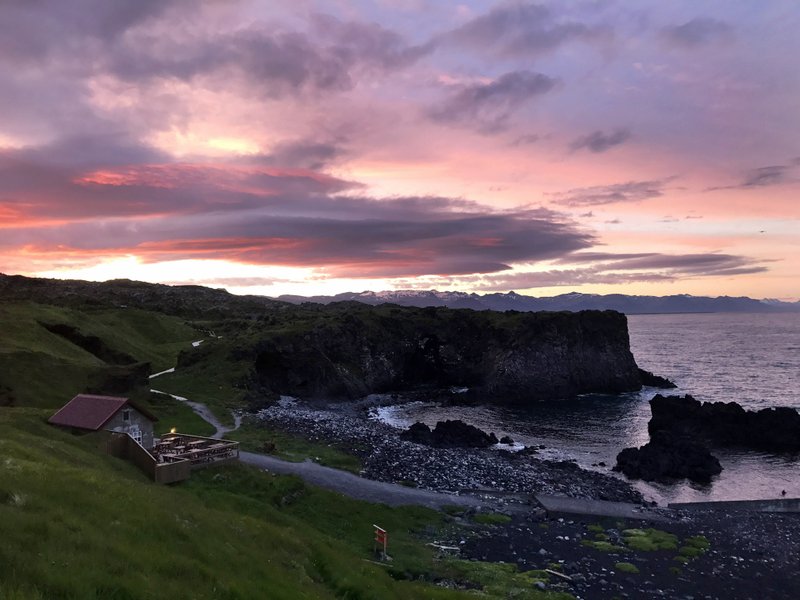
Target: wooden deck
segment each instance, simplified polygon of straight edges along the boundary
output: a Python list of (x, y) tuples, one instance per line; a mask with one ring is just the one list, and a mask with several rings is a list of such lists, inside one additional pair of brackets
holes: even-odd
[(152, 450), (153, 455), (159, 463), (168, 463), (186, 460), (190, 462), (193, 469), (201, 468), (221, 462), (238, 460), (239, 454), (239, 442), (177, 433), (164, 435), (154, 446)]

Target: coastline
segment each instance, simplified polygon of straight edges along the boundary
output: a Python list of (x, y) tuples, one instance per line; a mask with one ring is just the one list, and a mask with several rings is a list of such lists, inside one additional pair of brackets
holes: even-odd
[(364, 465), (362, 475), (368, 478), (394, 483), (401, 482), (428, 490), (451, 492), (484, 492), (518, 494), (542, 494), (645, 504), (642, 494), (620, 478), (584, 469), (569, 461), (555, 461), (538, 458), (534, 450), (523, 452), (512, 452), (501, 447), (484, 449), (464, 448), (450, 449), (434, 448), (399, 439), (401, 430), (371, 418), (367, 414), (369, 403), (343, 403), (316, 406), (285, 397), (281, 401), (256, 413), (254, 421), (291, 433), (299, 434), (312, 441), (339, 445), (360, 457)]
[[(633, 502), (642, 502), (641, 494), (624, 480), (580, 468), (573, 463), (542, 460), (533, 455), (517, 454), (496, 449), (439, 449), (399, 440), (400, 430), (367, 417), (369, 402), (316, 405), (285, 398), (251, 417), (256, 423), (301, 435), (313, 441), (348, 447), (365, 461), (361, 476), (382, 481), (415, 483), (419, 488), (482, 497), (485, 507), (498, 512), (504, 520), (476, 527), (474, 508), (451, 511), (454, 527), (441, 532), (437, 544), (456, 549), (459, 557), (466, 560), (504, 564), (523, 572), (556, 572), (545, 590), (569, 592), (575, 597), (601, 600), (618, 598), (747, 599), (795, 600), (800, 594), (800, 581), (796, 579), (797, 558), (800, 554), (800, 515), (735, 511), (725, 507), (696, 510), (656, 509), (667, 520), (637, 521), (624, 518), (547, 514), (532, 493)], [(666, 540), (664, 544), (636, 546), (637, 535)], [(459, 587), (457, 582), (439, 581), (441, 587)], [(705, 544), (700, 550), (692, 547), (693, 539)]]

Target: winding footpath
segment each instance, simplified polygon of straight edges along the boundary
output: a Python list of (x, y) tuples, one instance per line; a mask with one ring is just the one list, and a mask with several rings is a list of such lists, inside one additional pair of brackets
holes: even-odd
[[(474, 496), (449, 494), (408, 487), (364, 478), (345, 471), (324, 466), (309, 460), (302, 462), (285, 461), (272, 456), (248, 452), (240, 451), (240, 460), (245, 463), (275, 473), (297, 475), (307, 483), (340, 493), (349, 497), (374, 503), (383, 503), (391, 506), (414, 505), (437, 509), (450, 505), (479, 508), (487, 503)], [(152, 393), (163, 394), (188, 405), (197, 415), (215, 428), (214, 438), (221, 438), (226, 434), (239, 428), (242, 420), (241, 414), (234, 414), (234, 426), (230, 427), (223, 424), (206, 405), (187, 398), (151, 388)], [(151, 380), (165, 374), (175, 372), (173, 368), (149, 376)], [(200, 342), (193, 342), (195, 348)]]

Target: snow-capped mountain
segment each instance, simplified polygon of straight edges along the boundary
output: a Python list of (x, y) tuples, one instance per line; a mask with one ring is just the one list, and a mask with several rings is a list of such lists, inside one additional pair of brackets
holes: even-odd
[(610, 309), (629, 314), (664, 313), (747, 312), (789, 312), (800, 311), (800, 302), (785, 302), (773, 299), (759, 300), (746, 297), (707, 297), (682, 294), (667, 296), (636, 296), (620, 294), (601, 295), (572, 292), (552, 297), (537, 297), (522, 295), (515, 292), (482, 294), (455, 291), (419, 290), (374, 291), (340, 293), (333, 296), (282, 296), (277, 299), (294, 303), (313, 302), (326, 304), (333, 302), (355, 301), (373, 305), (388, 303), (414, 307), (444, 306), (452, 308), (468, 308), (476, 310), (561, 311), (575, 311), (593, 309), (605, 310)]

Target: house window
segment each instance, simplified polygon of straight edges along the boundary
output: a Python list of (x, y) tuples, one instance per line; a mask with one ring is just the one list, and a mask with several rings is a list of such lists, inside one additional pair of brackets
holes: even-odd
[(125, 422), (129, 422), (130, 420), (130, 410), (126, 409), (127, 410), (123, 410), (123, 414), (122, 414), (124, 423)]
[(129, 431), (129, 435), (140, 445), (142, 445), (143, 439), (142, 432), (138, 426), (133, 426)]

